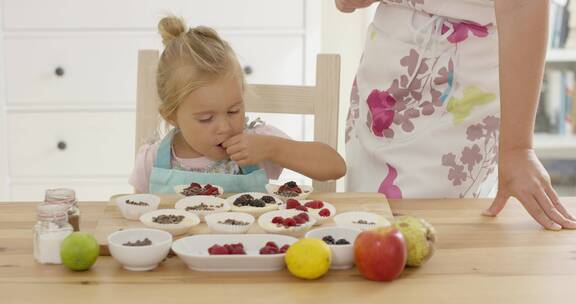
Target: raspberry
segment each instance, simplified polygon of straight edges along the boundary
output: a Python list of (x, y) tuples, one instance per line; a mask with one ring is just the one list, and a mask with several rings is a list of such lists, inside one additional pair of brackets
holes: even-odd
[(278, 253), (282, 254), (283, 253), (284, 253), (289, 249), (290, 245), (287, 244), (283, 246), (279, 249)]
[(210, 255), (225, 255), (229, 254), (229, 253), (228, 249), (223, 246), (218, 245), (216, 244), (209, 248), (208, 251)]
[(284, 218), (279, 216), (277, 216), (272, 219), (272, 223), (277, 224), (283, 224)]
[(237, 243), (239, 244), (231, 244), (229, 245), (231, 249), (229, 250), (229, 254), (239, 254), (241, 255), (246, 254), (244, 250), (243, 244), (241, 243)]
[(322, 201), (316, 200), (315, 200), (305, 203), (305, 206), (309, 208), (316, 209), (324, 208), (323, 207), (324, 205)]
[(285, 220), (284, 218), (283, 224), (284, 226), (289, 227), (297, 226), (297, 221), (296, 223), (295, 219), (291, 218), (286, 218)]
[(319, 211), (321, 212), (317, 213), (322, 217), (329, 217), (331, 214), (329, 210), (325, 208)]
[(307, 222), (304, 218), (298, 216), (294, 216), (293, 218), (296, 222), (298, 224), (303, 224)]
[(289, 199), (287, 200), (286, 209), (294, 209), (298, 206), (302, 206), (301, 205), (297, 200), (291, 199)]
[(267, 246), (271, 247), (278, 248), (277, 244), (275, 242), (271, 241), (270, 241), (266, 243), (265, 246), (265, 247)]
[(277, 254), (279, 249), (276, 247), (268, 246), (266, 246), (260, 249), (260, 254), (266, 255), (267, 254)]
[(304, 219), (306, 222), (309, 221), (309, 215), (306, 213), (301, 213), (297, 215), (294, 217), (298, 217)]
[(304, 206), (300, 205), (298, 207), (297, 205), (295, 209), (294, 207), (294, 209), (306, 212), (309, 210)]

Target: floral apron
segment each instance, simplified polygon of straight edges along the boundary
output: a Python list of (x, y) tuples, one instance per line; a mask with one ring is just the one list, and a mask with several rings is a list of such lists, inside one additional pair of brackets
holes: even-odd
[(493, 0), (387, 0), (380, 3), (367, 35), (365, 49), (353, 85), (346, 129), (346, 154), (348, 165), (347, 191), (384, 193), (388, 198), (486, 197), (496, 186), (496, 177), (500, 108), (499, 81), (498, 40)]

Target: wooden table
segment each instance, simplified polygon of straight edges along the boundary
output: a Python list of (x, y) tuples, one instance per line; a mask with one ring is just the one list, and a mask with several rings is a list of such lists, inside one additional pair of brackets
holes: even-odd
[[(101, 257), (90, 271), (76, 273), (59, 266), (38, 265), (32, 258), (31, 230), (34, 223), (35, 204), (0, 203), (0, 303), (224, 303), (402, 303), (550, 303), (576, 303), (576, 231), (547, 232), (540, 228), (528, 215), (517, 202), (511, 202), (498, 218), (487, 218), (480, 215), (481, 211), (490, 204), (488, 200), (461, 200), (414, 200), (390, 201), (394, 213), (412, 214), (426, 218), (436, 227), (438, 234), (438, 249), (434, 257), (422, 268), (405, 270), (400, 279), (390, 283), (371, 282), (363, 279), (357, 270), (331, 271), (323, 279), (316, 281), (302, 281), (291, 276), (287, 271), (264, 273), (206, 273), (189, 271), (178, 258), (170, 258), (153, 272), (139, 273), (125, 271), (110, 257)], [(82, 203), (82, 227), (86, 230), (93, 229), (104, 208), (105, 203)], [(562, 201), (576, 215), (576, 198), (566, 198)]]

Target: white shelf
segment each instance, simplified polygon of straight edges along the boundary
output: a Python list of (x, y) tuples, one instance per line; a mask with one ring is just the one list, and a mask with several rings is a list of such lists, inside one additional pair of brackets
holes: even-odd
[(544, 134), (539, 134), (534, 135), (534, 147), (537, 154), (540, 158), (567, 159), (576, 159), (576, 135), (566, 135)]
[(547, 52), (546, 58), (546, 62), (553, 63), (576, 63), (576, 49), (549, 49)]

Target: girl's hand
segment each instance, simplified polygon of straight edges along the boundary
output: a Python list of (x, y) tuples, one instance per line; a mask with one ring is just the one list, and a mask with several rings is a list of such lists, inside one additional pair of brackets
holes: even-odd
[(369, 6), (373, 4), (373, 3), (378, 0), (335, 0), (336, 7), (342, 12), (346, 13), (350, 13), (355, 11), (355, 9), (368, 7)]
[(576, 229), (576, 220), (561, 204), (555, 190), (551, 187), (550, 177), (532, 149), (520, 149), (516, 150), (501, 151), (499, 157), (499, 182), (497, 195), (490, 208), (483, 213), (485, 216), (496, 216), (504, 207), (509, 197), (513, 197), (517, 198), (532, 217), (545, 228), (551, 230), (559, 230), (563, 228), (570, 229)]
[(269, 159), (271, 144), (270, 146), (269, 140), (270, 136), (251, 134), (247, 134), (241, 133), (230, 138), (222, 143), (223, 148), (225, 149), (231, 160), (235, 161), (240, 166), (253, 165)]

